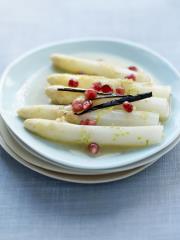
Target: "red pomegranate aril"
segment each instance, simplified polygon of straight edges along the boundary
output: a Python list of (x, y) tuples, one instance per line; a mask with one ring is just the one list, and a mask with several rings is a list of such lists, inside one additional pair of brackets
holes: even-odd
[(97, 94), (96, 90), (92, 89), (87, 89), (85, 92), (85, 98), (89, 100), (92, 100), (96, 98)]
[(126, 100), (123, 104), (123, 106), (124, 110), (128, 112), (132, 112), (133, 111), (133, 107), (132, 103), (131, 103), (127, 101)]
[(73, 112), (79, 112), (83, 110), (83, 105), (81, 104), (75, 104), (73, 105), (72, 106)]
[(72, 103), (72, 108), (73, 112), (79, 112), (83, 110), (83, 105), (82, 101), (78, 100), (74, 100)]
[(119, 88), (116, 88), (116, 94), (119, 95), (124, 95), (125, 93), (125, 89), (121, 87), (117, 87)]
[(135, 66), (129, 66), (128, 69), (132, 71), (138, 71), (138, 68)]
[(106, 84), (102, 86), (101, 91), (104, 93), (112, 93), (113, 91), (113, 89), (107, 84)]
[(87, 110), (92, 107), (93, 104), (91, 100), (85, 100), (83, 103), (83, 110)]
[(74, 79), (70, 79), (68, 83), (68, 86), (71, 87), (78, 87), (79, 83), (78, 81)]
[(96, 125), (96, 120), (89, 120), (88, 123), (88, 125)]
[(134, 74), (130, 74), (128, 75), (124, 78), (131, 79), (134, 81), (136, 80), (136, 76)]
[(91, 143), (88, 145), (88, 149), (90, 153), (94, 155), (98, 153), (100, 149), (99, 145), (96, 143)]
[(88, 125), (89, 121), (87, 118), (86, 120), (82, 120), (80, 121), (80, 125)]
[(102, 86), (101, 82), (95, 82), (94, 84), (93, 82), (92, 88), (97, 91), (101, 91)]
[(92, 120), (86, 119), (85, 120), (81, 120), (80, 123), (80, 125), (96, 125), (96, 120)]

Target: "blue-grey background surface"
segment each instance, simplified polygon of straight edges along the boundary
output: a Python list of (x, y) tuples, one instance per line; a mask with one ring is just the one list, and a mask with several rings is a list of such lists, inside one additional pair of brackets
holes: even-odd
[[(32, 171), (22, 166), (13, 159), (1, 148), (0, 153), (0, 240), (25, 240), (73, 239), (82, 240), (88, 239), (95, 240), (117, 240), (121, 239), (128, 240), (180, 240), (180, 234), (180, 144), (163, 157), (155, 164), (143, 172), (137, 175), (122, 181), (99, 185), (84, 185), (67, 183), (50, 179)], [(176, 67), (180, 69), (180, 1), (176, 0), (118, 0), (107, 1), (103, 0), (33, 0), (29, 1), (21, 0), (0, 0), (0, 74), (7, 65), (19, 55), (30, 49), (49, 42), (82, 37), (117, 37), (139, 42), (157, 51), (169, 59)]]

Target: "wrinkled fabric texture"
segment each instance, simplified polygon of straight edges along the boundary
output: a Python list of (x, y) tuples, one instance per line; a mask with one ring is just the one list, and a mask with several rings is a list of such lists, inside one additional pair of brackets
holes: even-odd
[[(5, 240), (32, 240), (66, 239), (81, 240), (87, 239), (96, 240), (117, 240), (121, 239), (128, 240), (167, 240), (171, 239), (176, 240), (180, 239), (180, 230), (179, 226), (180, 216), (180, 143), (174, 149), (163, 157), (155, 164), (137, 175), (124, 180), (106, 184), (92, 185), (73, 184), (54, 180), (34, 172), (22, 166), (7, 154), (4, 150), (0, 147), (0, 239)], [(12, 1), (0, 0), (0, 73), (13, 60), (27, 50), (49, 42), (81, 37), (105, 36), (128, 39), (148, 46), (168, 58), (179, 69), (180, 43), (179, 38), (180, 22), (179, 12), (180, 4), (178, 0), (157, 1), (139, 0), (130, 1), (114, 0), (109, 1), (101, 0), (65, 0), (48, 0), (30, 1), (16, 0)]]

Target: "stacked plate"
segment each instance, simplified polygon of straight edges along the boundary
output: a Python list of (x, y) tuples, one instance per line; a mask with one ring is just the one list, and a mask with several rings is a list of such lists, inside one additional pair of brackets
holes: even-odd
[[(125, 41), (92, 39), (90, 40), (79, 40), (68, 42), (64, 42), (53, 44), (36, 49), (19, 58), (8, 67), (2, 76), (0, 88), (0, 95), (1, 99), (0, 104), (1, 113), (0, 124), (0, 128), (1, 136), (0, 141), (3, 148), (18, 161), (24, 165), (38, 172), (56, 179), (82, 183), (97, 183), (108, 182), (122, 179), (137, 173), (148, 167), (176, 145), (180, 138), (180, 114), (179, 110), (180, 102), (180, 98), (178, 90), (180, 86), (180, 76), (176, 69), (162, 57), (155, 53), (139, 45)], [(122, 61), (133, 63), (141, 67), (151, 74), (158, 81), (163, 84), (171, 85), (172, 89), (171, 113), (169, 119), (165, 124), (164, 137), (162, 142), (158, 145), (153, 146), (140, 149), (128, 150), (119, 152), (117, 151), (106, 152), (96, 157), (90, 156), (76, 148), (67, 145), (51, 142), (34, 135), (24, 129), (22, 120), (18, 118), (16, 112), (19, 107), (36, 104), (44, 104), (48, 101), (44, 94), (44, 88), (47, 76), (53, 71), (49, 62), (49, 57), (53, 52), (58, 52), (66, 54), (87, 56), (89, 57), (93, 55), (98, 57), (109, 56), (115, 59), (125, 59)]]

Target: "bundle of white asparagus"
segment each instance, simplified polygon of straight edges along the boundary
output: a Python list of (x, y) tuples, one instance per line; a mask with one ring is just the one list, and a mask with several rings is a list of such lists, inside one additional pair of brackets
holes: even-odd
[[(45, 138), (52, 140), (70, 143), (83, 144), (95, 143), (101, 145), (134, 146), (145, 146), (158, 143), (162, 140), (163, 130), (162, 122), (168, 118), (169, 114), (169, 101), (171, 90), (169, 86), (156, 85), (149, 75), (134, 67), (129, 69), (122, 67), (110, 65), (104, 62), (89, 60), (58, 54), (54, 54), (51, 58), (54, 66), (69, 73), (55, 73), (48, 76), (48, 81), (49, 85), (45, 90), (46, 95), (50, 98), (53, 104), (47, 105), (37, 105), (24, 107), (18, 110), (18, 115), (22, 118), (26, 119), (24, 123), (25, 128)], [(77, 114), (73, 112), (72, 102), (76, 99), (82, 101), (86, 101), (85, 96), (86, 89), (92, 89), (97, 82), (101, 86), (107, 86), (113, 91), (110, 93), (97, 92), (98, 96), (91, 100), (92, 104), (98, 108), (94, 110), (90, 110)], [(132, 97), (152, 91), (152, 97), (132, 102), (133, 111), (129, 112), (124, 110), (123, 105), (116, 105), (106, 108), (101, 109), (100, 105), (105, 104), (118, 98), (123, 98), (123, 95)], [(124, 91), (122, 95), (114, 94), (118, 88)], [(90, 121), (94, 124), (81, 124)]]

